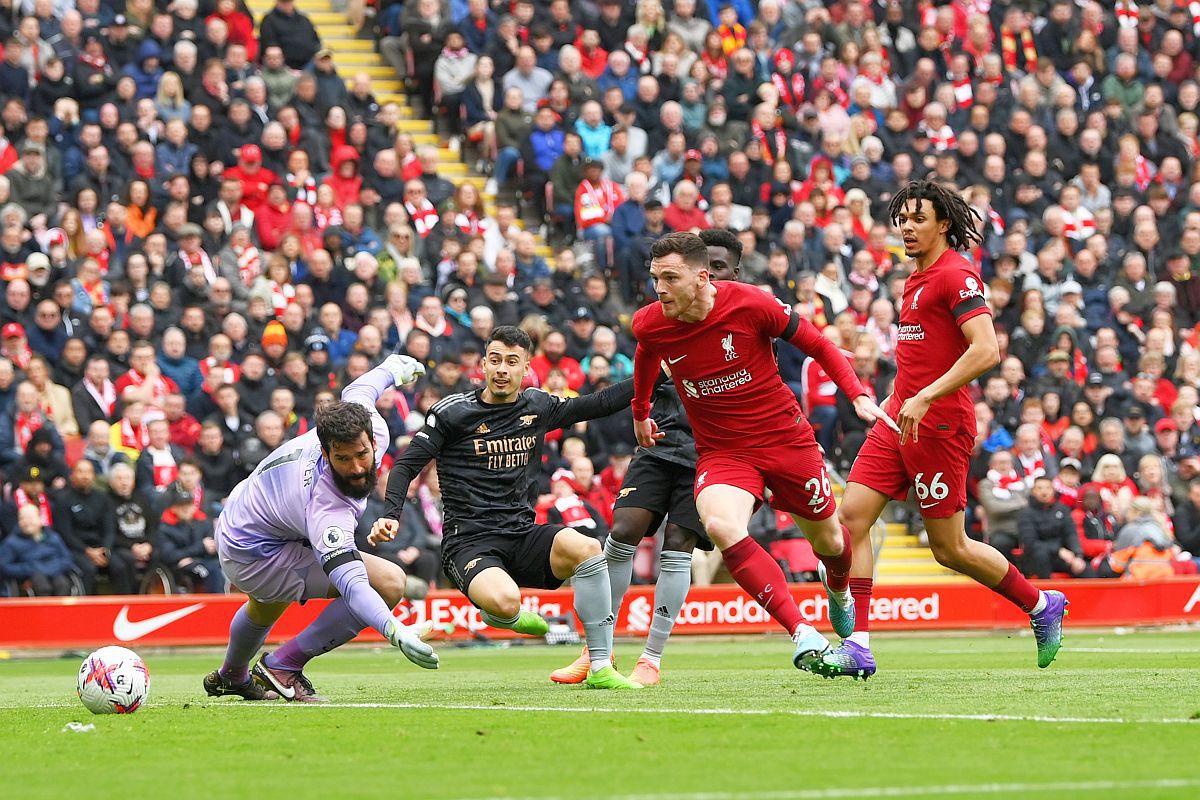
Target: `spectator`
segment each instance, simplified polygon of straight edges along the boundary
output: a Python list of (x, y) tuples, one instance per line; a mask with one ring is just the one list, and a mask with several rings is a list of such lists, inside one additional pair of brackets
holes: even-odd
[(604, 165), (591, 157), (583, 161), (583, 179), (576, 191), (574, 207), (575, 226), (584, 240), (593, 242), (596, 264), (600, 270), (607, 272), (613, 256), (613, 216), (618, 207), (625, 200), (623, 192), (613, 181), (603, 177)]
[(1052, 479), (1046, 476), (1034, 478), (1030, 491), (1029, 505), (1018, 513), (1017, 523), (1019, 544), (1023, 551), (1024, 573), (1031, 578), (1050, 578), (1054, 572), (1064, 572), (1076, 576), (1082, 575), (1088, 565), (1083, 557), (1078, 533), (1069, 509), (1058, 501)]
[(69, 485), (61, 497), (61, 512), (56, 523), (70, 551), (77, 571), (81, 578), (85, 595), (95, 594), (97, 574), (102, 570), (106, 572), (109, 562), (109, 550), (113, 535), (113, 519), (106, 492), (96, 481), (97, 473), (95, 465), (87, 458), (82, 458), (72, 467)]
[(0, 577), (28, 587), (34, 596), (63, 596), (72, 594), (71, 577), (75, 569), (73, 560), (60, 535), (47, 524), (36, 505), (25, 505), (18, 512), (16, 530), (0, 543)]
[(1019, 544), (1018, 520), (1020, 512), (1028, 506), (1029, 490), (1014, 465), (1014, 459), (1008, 451), (1001, 450), (992, 454), (989, 460), (986, 477), (979, 481), (977, 493), (981, 507), (987, 513), (986, 526), (988, 542), (1012, 561), (1013, 552)]
[(314, 57), (320, 47), (320, 38), (312, 23), (306, 15), (297, 10), (294, 0), (277, 0), (275, 7), (263, 17), (259, 27), (259, 44), (264, 52), (273, 47), (279, 47), (289, 68), (296, 70), (305, 68)]
[(113, 542), (109, 550), (109, 571), (114, 594), (134, 594), (141, 579), (157, 560), (156, 545), (156, 518), (144, 496), (136, 491), (134, 469), (127, 462), (113, 465), (109, 478), (109, 497), (114, 516), (114, 531)]
[(165, 490), (165, 506), (170, 512), (170, 521), (165, 514), (158, 530), (160, 558), (164, 565), (169, 565), (177, 575), (210, 593), (220, 593), (225, 591), (225, 581), (217, 555), (217, 547), (211, 522), (206, 519), (198, 519), (192, 493), (176, 482)]

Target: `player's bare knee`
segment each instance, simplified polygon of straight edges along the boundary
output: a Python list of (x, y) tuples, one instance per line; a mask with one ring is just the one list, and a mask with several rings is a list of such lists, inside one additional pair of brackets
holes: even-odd
[(634, 545), (639, 544), (643, 535), (643, 531), (637, 529), (635, 525), (629, 523), (628, 521), (620, 519), (614, 519), (613, 525), (610, 531), (610, 537), (621, 543), (629, 545)]
[(576, 550), (576, 566), (594, 557), (601, 555), (603, 551), (600, 541), (589, 536), (581, 536), (581, 540), (574, 549)]
[(715, 544), (721, 549), (725, 549), (735, 544), (748, 534), (745, 525), (739, 524), (731, 518), (714, 515), (705, 522), (706, 531)]
[(968, 550), (965, 545), (965, 541), (955, 541), (947, 542), (930, 541), (930, 547), (935, 560), (942, 566), (958, 571), (966, 564)]
[(697, 541), (696, 534), (684, 528), (668, 524), (664, 533), (663, 550), (691, 553), (695, 548)]
[(490, 598), (484, 609), (498, 617), (505, 619), (510, 619), (520, 614), (521, 608), (521, 600), (519, 592), (515, 593), (504, 591)]

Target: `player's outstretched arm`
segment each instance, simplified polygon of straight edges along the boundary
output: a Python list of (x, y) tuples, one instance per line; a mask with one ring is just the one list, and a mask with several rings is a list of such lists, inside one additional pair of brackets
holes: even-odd
[(398, 534), (400, 517), (406, 500), (408, 488), (412, 481), (440, 451), (443, 443), (443, 436), (434, 417), (430, 415), (426, 425), (416, 433), (404, 454), (396, 461), (388, 475), (384, 514), (374, 522), (367, 541), (373, 546), (383, 541), (391, 541)]
[(968, 384), (999, 363), (1000, 359), (997, 340), (990, 315), (982, 314), (962, 323), (961, 329), (969, 347), (944, 375), (905, 401), (897, 415), (902, 444), (910, 433), (917, 440), (919, 424), (934, 402)]
[(409, 659), (423, 668), (437, 669), (438, 657), (427, 644), (421, 641), (419, 632), (399, 624), (388, 606), (371, 584), (361, 555), (355, 545), (353, 532), (357, 522), (356, 517), (345, 498), (331, 489), (326, 491), (318, 487), (309, 506), (307, 535), (320, 564), (339, 594), (359, 621), (373, 628), (404, 653)]
[(857, 415), (866, 422), (881, 422), (899, 433), (899, 427), (884, 410), (871, 399), (842, 350), (835, 345), (807, 320), (792, 311), (791, 316), (781, 337), (813, 357), (834, 381), (840, 390), (850, 398)]
[(634, 396), (634, 381), (630, 379), (613, 385), (596, 393), (560, 400), (545, 418), (545, 430), (551, 430), (572, 425), (579, 422), (608, 416), (629, 406)]
[(357, 402), (373, 410), (379, 397), (388, 389), (408, 384), (425, 374), (425, 366), (409, 356), (391, 355), (378, 366), (364, 374), (343, 389), (341, 397), (344, 402)]

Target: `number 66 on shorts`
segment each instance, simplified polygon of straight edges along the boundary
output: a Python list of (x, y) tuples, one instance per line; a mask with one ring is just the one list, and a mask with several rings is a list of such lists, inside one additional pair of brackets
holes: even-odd
[(949, 518), (966, 507), (966, 484), (974, 435), (964, 431), (948, 437), (923, 436), (917, 441), (910, 440), (900, 446), (898, 435), (884, 425), (874, 425), (868, 434), (848, 477), (848, 481), (859, 483), (901, 502), (908, 500), (910, 490), (915, 493), (920, 513), (927, 518)]

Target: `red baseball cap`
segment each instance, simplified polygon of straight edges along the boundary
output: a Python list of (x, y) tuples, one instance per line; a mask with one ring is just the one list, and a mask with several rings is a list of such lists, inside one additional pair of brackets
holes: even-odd
[(701, 152), (697, 149), (688, 149), (685, 154), (685, 160), (693, 160), (702, 161), (703, 159)]
[(244, 144), (239, 151), (239, 155), (240, 159), (249, 162), (261, 162), (262, 156), (260, 147), (254, 144)]
[(25, 337), (26, 333), (24, 327), (19, 323), (15, 322), (11, 322), (4, 325), (0, 332), (0, 338), (8, 338)]
[(1155, 432), (1160, 433), (1166, 431), (1179, 431), (1179, 427), (1171, 417), (1164, 417), (1156, 422), (1155, 427)]

